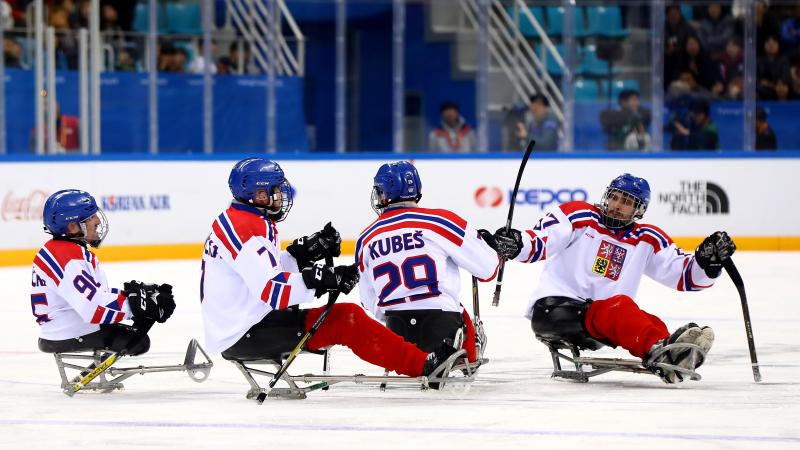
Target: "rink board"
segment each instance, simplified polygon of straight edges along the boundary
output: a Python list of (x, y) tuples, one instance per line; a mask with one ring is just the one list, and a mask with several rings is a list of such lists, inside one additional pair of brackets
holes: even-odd
[[(791, 158), (641, 159), (533, 159), (527, 167), (517, 196), (514, 223), (517, 227), (533, 226), (547, 210), (569, 200), (598, 201), (610, 179), (626, 171), (649, 180), (653, 194), (644, 222), (656, 224), (682, 245), (691, 249), (703, 236), (722, 228), (734, 236), (741, 249), (762, 250), (800, 250), (800, 213), (791, 208), (778, 208), (780, 203), (800, 197), (800, 186), (793, 178), (800, 170), (800, 160)], [(41, 228), (41, 211), (45, 198), (59, 189), (76, 188), (91, 191), (107, 214), (112, 228), (100, 255), (106, 260), (126, 260), (198, 257), (213, 220), (231, 200), (226, 180), (233, 161), (217, 160), (209, 161), (96, 161), (74, 162), (14, 162), (0, 164), (1, 225), (4, 238), (0, 244), (0, 265), (28, 264), (34, 252), (46, 238)], [(289, 218), (280, 225), (284, 240), (312, 232), (330, 220), (342, 234), (345, 253), (352, 252), (354, 239), (376, 218), (368, 202), (373, 175), (383, 160), (279, 160), (296, 192), (295, 202)], [(423, 181), (423, 206), (452, 209), (478, 228), (496, 229), (504, 224), (519, 162), (514, 159), (423, 159), (415, 161)]]

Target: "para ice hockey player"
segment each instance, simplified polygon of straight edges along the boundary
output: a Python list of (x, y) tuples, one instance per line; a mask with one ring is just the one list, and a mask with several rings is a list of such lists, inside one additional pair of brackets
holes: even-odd
[[(146, 284), (135, 281), (127, 282), (123, 290), (110, 287), (105, 274), (90, 247), (99, 248), (109, 229), (108, 221), (92, 196), (85, 191), (70, 189), (56, 192), (46, 200), (43, 210), (44, 229), (53, 236), (37, 253), (33, 262), (31, 302), (32, 311), (41, 330), (41, 336), (38, 343), (40, 350), (50, 353), (96, 350), (125, 351), (132, 355), (144, 354), (149, 348), (149, 338), (139, 336), (139, 327), (146, 321), (166, 322), (176, 307), (169, 284)], [(125, 319), (133, 319), (134, 326), (122, 324)]]
[[(671, 333), (659, 318), (640, 309), (634, 300), (643, 274), (678, 291), (697, 291), (710, 287), (721, 273), (722, 262), (731, 256), (737, 247), (725, 232), (716, 232), (704, 239), (693, 255), (679, 249), (666, 233), (656, 226), (635, 222), (643, 217), (650, 200), (650, 187), (646, 180), (625, 173), (611, 182), (598, 205), (577, 201), (565, 203), (546, 215), (533, 227), (524, 231), (499, 229), (494, 236), (498, 249), (506, 258), (528, 263), (546, 261), (541, 277), (526, 308), (526, 314), (537, 337), (545, 341), (562, 339), (584, 348), (596, 349), (604, 345), (621, 346), (643, 361), (643, 365), (656, 373), (667, 383), (684, 381), (680, 371), (666, 370), (656, 365), (662, 363), (693, 371), (701, 365), (714, 340), (714, 333), (710, 327), (689, 323)], [(672, 343), (697, 345), (689, 349), (685, 346), (665, 347)]]
[(418, 171), (410, 162), (402, 161), (382, 165), (375, 176), (372, 195), (372, 206), (379, 217), (361, 233), (356, 244), (356, 261), (361, 275), (359, 285), (362, 304), (393, 331), (425, 351), (432, 351), (440, 345), (444, 339), (455, 339), (459, 330), (466, 330), (464, 347), (471, 363), (477, 360), (475, 326), (459, 300), (460, 280), (459, 268), (463, 268), (483, 281), (489, 281), (495, 277), (499, 263), (498, 253), (462, 218), (449, 210), (420, 208), (418, 204), (422, 196), (422, 184)]
[[(231, 205), (216, 218), (206, 242), (201, 269), (201, 300), (207, 347), (210, 352), (222, 352), (223, 358), (236, 360), (259, 359), (279, 359), (279, 355), (293, 349), (323, 311), (323, 307), (300, 309), (298, 305), (308, 303), (328, 292), (349, 293), (358, 282), (358, 270), (355, 265), (330, 267), (321, 263), (310, 265), (328, 255), (340, 255), (340, 240), (337, 232), (329, 225), (319, 232), (297, 240), (285, 251), (281, 251), (277, 223), (286, 218), (293, 202), (293, 191), (280, 166), (276, 163), (263, 158), (247, 158), (235, 164), (229, 176), (229, 185), (233, 199)], [(423, 352), (369, 317), (359, 305), (338, 302), (333, 307), (314, 336), (307, 343), (307, 349), (317, 350), (337, 344), (345, 345), (364, 361), (413, 377), (429, 374), (456, 350), (443, 346), (431, 353)]]

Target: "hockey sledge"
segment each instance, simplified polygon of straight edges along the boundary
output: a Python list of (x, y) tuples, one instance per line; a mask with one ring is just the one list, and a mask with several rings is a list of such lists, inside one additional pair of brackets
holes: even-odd
[[(701, 376), (694, 371), (674, 365), (663, 363), (656, 363), (645, 367), (640, 360), (608, 358), (593, 358), (581, 357), (579, 347), (564, 341), (542, 341), (550, 351), (554, 369), (551, 377), (577, 382), (586, 383), (590, 378), (613, 371), (655, 375), (659, 376), (666, 371), (674, 372), (680, 376), (683, 380), (688, 379), (695, 381), (701, 380)], [(674, 343), (661, 348), (658, 354), (671, 350), (681, 348), (695, 350), (701, 353), (704, 358), (706, 354), (697, 345), (685, 343)], [(562, 360), (574, 366), (574, 370), (562, 368)], [(571, 356), (561, 352), (569, 349)]]
[[(436, 368), (430, 375), (417, 377), (378, 375), (328, 375), (325, 367), (323, 375), (306, 374), (302, 375), (292, 375), (285, 373), (278, 379), (284, 386), (271, 388), (263, 388), (256, 379), (257, 375), (271, 380), (280, 368), (283, 361), (288, 354), (283, 354), (280, 358), (270, 359), (227, 359), (237, 367), (250, 385), (245, 398), (261, 403), (267, 398), (284, 399), (305, 399), (309, 392), (326, 389), (336, 384), (346, 382), (365, 385), (396, 386), (411, 386), (426, 390), (435, 386), (440, 389), (447, 385), (466, 385), (474, 381), (477, 368), (486, 361), (481, 360), (474, 363), (467, 362), (466, 351), (462, 349), (457, 351)], [(302, 352), (323, 354), (327, 352)]]
[[(78, 389), (96, 391), (107, 393), (124, 388), (123, 381), (137, 374), (161, 372), (176, 372), (185, 371), (193, 381), (200, 383), (207, 379), (213, 364), (208, 355), (195, 339), (191, 339), (188, 346), (183, 364), (160, 366), (141, 366), (122, 368), (111, 366), (106, 368), (109, 358), (115, 353), (101, 350), (64, 353), (54, 353), (56, 362), (62, 382), (61, 387), (65, 394), (72, 397)], [(75, 389), (77, 385), (83, 377), (94, 371), (100, 371), (99, 375), (90, 382)], [(77, 375), (70, 377), (67, 373), (67, 369), (79, 371)], [(198, 350), (205, 360), (196, 361)], [(86, 366), (85, 361), (92, 361)]]

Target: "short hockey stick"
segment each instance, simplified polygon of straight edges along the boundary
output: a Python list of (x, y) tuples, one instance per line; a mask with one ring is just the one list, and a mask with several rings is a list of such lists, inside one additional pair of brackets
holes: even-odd
[[(510, 230), (512, 222), (516, 197), (525, 167), (535, 145), (535, 141), (531, 140), (527, 147), (521, 162), (511, 198), (509, 200), (509, 210), (505, 227), (506, 233)], [(504, 272), (505, 259), (501, 259), (500, 264), (498, 269), (496, 286), (492, 302), (492, 306), (498, 306), (501, 292)]]
[(92, 371), (85, 375), (76, 383), (65, 389), (65, 393), (71, 397), (77, 392), (82, 389), (93, 380), (108, 369), (121, 357), (126, 355), (130, 349), (134, 348), (146, 338), (147, 334), (155, 322), (154, 320), (146, 319), (137, 324), (137, 334), (125, 348), (119, 352), (112, 352), (96, 367)]
[(761, 382), (761, 377), (756, 352), (749, 311), (744, 284), (740, 274), (732, 259), (729, 258), (723, 261), (723, 266), (734, 284), (739, 294), (741, 302), (744, 320), (746, 335), (748, 343), (754, 382)]
[[(323, 322), (335, 303), (340, 293), (339, 291), (334, 291), (329, 294), (327, 305), (310, 329), (305, 334), (298, 343), (289, 355), (286, 360), (275, 374), (269, 383), (269, 387), (273, 388), (277, 382), (283, 375), (291, 364), (302, 350), (310, 339), (316, 332)], [(333, 267), (333, 258), (328, 254), (325, 259), (327, 267)], [(259, 403), (263, 403), (264, 399), (266, 398), (266, 394), (262, 392), (257, 399)]]

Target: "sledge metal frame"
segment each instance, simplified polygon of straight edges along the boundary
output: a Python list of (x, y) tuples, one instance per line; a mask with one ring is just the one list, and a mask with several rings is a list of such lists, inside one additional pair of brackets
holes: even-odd
[[(701, 376), (694, 371), (666, 363), (657, 363), (652, 365), (652, 369), (643, 365), (642, 361), (630, 359), (604, 358), (592, 358), (580, 357), (580, 347), (564, 341), (542, 341), (550, 352), (554, 368), (551, 378), (559, 378), (582, 383), (587, 383), (590, 378), (613, 371), (657, 375), (659, 370), (677, 372), (683, 379), (687, 378), (694, 381), (701, 381)], [(660, 349), (656, 356), (672, 349), (683, 348), (703, 352), (698, 345), (684, 343), (674, 343)], [(561, 359), (575, 366), (575, 370), (567, 370), (562, 367)], [(564, 354), (559, 350), (570, 350), (571, 356)]]
[[(321, 389), (325, 390), (333, 385), (344, 382), (359, 384), (395, 385), (418, 386), (423, 390), (431, 389), (433, 383), (438, 383), (439, 390), (446, 385), (466, 385), (474, 381), (477, 368), (489, 360), (481, 360), (475, 363), (468, 363), (465, 350), (460, 349), (448, 358), (428, 376), (413, 377), (384, 375), (380, 376), (359, 374), (351, 375), (316, 375), (312, 374), (296, 375), (283, 374), (280, 379), (288, 386), (269, 389), (262, 388), (256, 379), (255, 375), (267, 377), (271, 379), (281, 367), (281, 362), (275, 359), (229, 359), (240, 371), (251, 387), (246, 394), (246, 399), (258, 401), (262, 393), (268, 398), (289, 399), (306, 399), (306, 393)], [(252, 366), (265, 366), (272, 366), (272, 371), (257, 368)], [(454, 377), (449, 374), (458, 370), (463, 376)]]
[[(122, 382), (134, 375), (139, 374), (162, 372), (174, 372), (185, 371), (193, 381), (200, 383), (207, 379), (213, 364), (208, 355), (195, 339), (191, 339), (188, 345), (183, 364), (159, 366), (140, 366), (123, 368), (111, 367), (100, 373), (96, 379), (84, 386), (81, 390), (89, 390), (107, 393), (125, 388)], [(80, 379), (82, 374), (90, 372), (114, 352), (100, 350), (65, 353), (53, 353), (61, 379), (61, 390), (70, 397), (69, 392), (74, 392), (73, 387)], [(67, 373), (67, 369), (77, 370), (79, 374), (71, 380)], [(202, 362), (195, 362), (198, 349), (206, 360)], [(68, 361), (93, 361), (88, 365), (80, 365), (75, 362)]]

